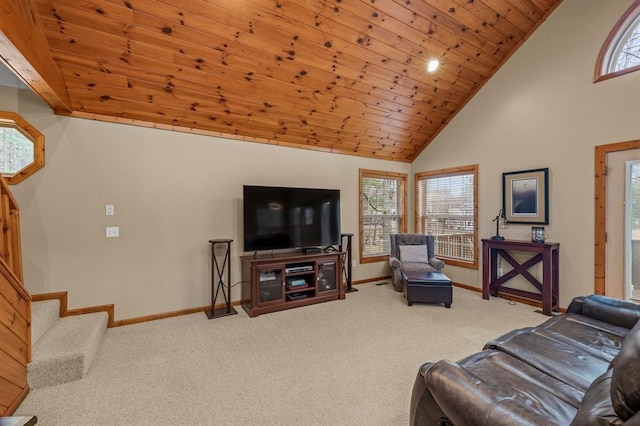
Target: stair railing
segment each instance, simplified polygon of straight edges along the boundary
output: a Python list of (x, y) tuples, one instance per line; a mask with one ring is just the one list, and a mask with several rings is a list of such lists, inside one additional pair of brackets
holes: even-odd
[(3, 301), (4, 308), (0, 310), (0, 324), (4, 326), (0, 343), (0, 382), (3, 388), (0, 394), (0, 416), (7, 416), (12, 414), (29, 391), (27, 380), (27, 365), (31, 360), (31, 296), (24, 287), (23, 279), (19, 211), (18, 205), (11, 192), (4, 178), (0, 177), (0, 297)]
[(2, 230), (0, 237), (0, 256), (21, 283), (23, 279), (19, 214), (18, 205), (11, 192), (5, 179), (1, 177), (0, 182), (0, 223)]

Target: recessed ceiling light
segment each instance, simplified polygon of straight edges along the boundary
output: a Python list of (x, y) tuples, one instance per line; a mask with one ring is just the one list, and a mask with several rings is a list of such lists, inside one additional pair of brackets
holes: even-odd
[(427, 71), (431, 73), (435, 72), (438, 68), (440, 63), (439, 62), (437, 59), (433, 59), (429, 61), (427, 65)]

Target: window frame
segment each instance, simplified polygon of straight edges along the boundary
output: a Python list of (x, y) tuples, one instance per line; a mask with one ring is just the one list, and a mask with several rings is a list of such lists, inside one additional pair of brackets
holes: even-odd
[(402, 198), (398, 203), (402, 213), (398, 215), (399, 224), (398, 233), (407, 233), (408, 191), (408, 174), (404, 173), (383, 171), (367, 169), (359, 169), (359, 261), (361, 264), (385, 261), (389, 259), (390, 254), (364, 257), (364, 229), (363, 224), (364, 220), (363, 203), (363, 182), (364, 178), (370, 178), (396, 180), (400, 182), (401, 187), (398, 193)]
[(625, 40), (624, 37), (630, 29), (640, 26), (640, 0), (636, 0), (616, 23), (607, 37), (597, 57), (593, 83), (602, 81), (623, 75), (640, 70), (640, 65), (638, 65), (617, 71), (610, 71), (612, 56), (622, 48), (621, 43)]
[(473, 196), (474, 200), (473, 215), (473, 259), (468, 261), (439, 255), (437, 257), (445, 261), (447, 265), (451, 265), (473, 269), (478, 269), (479, 262), (478, 227), (478, 164), (422, 172), (414, 174), (414, 226), (415, 232), (423, 232), (421, 224), (420, 205), (419, 182), (424, 179), (473, 174)]
[(8, 184), (14, 185), (22, 181), (44, 167), (45, 160), (44, 159), (44, 135), (41, 133), (18, 114), (12, 112), (0, 111), (0, 127), (9, 128), (13, 128), (17, 130), (33, 143), (34, 147), (34, 157), (32, 162), (28, 165), (14, 174), (5, 174), (3, 171), (2, 174)]

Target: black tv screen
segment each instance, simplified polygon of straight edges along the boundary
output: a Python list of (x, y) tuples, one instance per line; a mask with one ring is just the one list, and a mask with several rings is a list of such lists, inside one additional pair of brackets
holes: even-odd
[(329, 189), (293, 188), (243, 185), (244, 252), (253, 251), (311, 247), (324, 247), (340, 244), (340, 190)]

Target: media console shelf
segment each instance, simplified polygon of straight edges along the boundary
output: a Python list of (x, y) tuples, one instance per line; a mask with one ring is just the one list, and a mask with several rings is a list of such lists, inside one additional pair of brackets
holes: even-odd
[(333, 300), (345, 299), (345, 291), (342, 280), (342, 261), (344, 252), (337, 252), (314, 254), (291, 253), (265, 256), (257, 259), (252, 255), (242, 256), (242, 305), (246, 312), (252, 317), (262, 314)]

